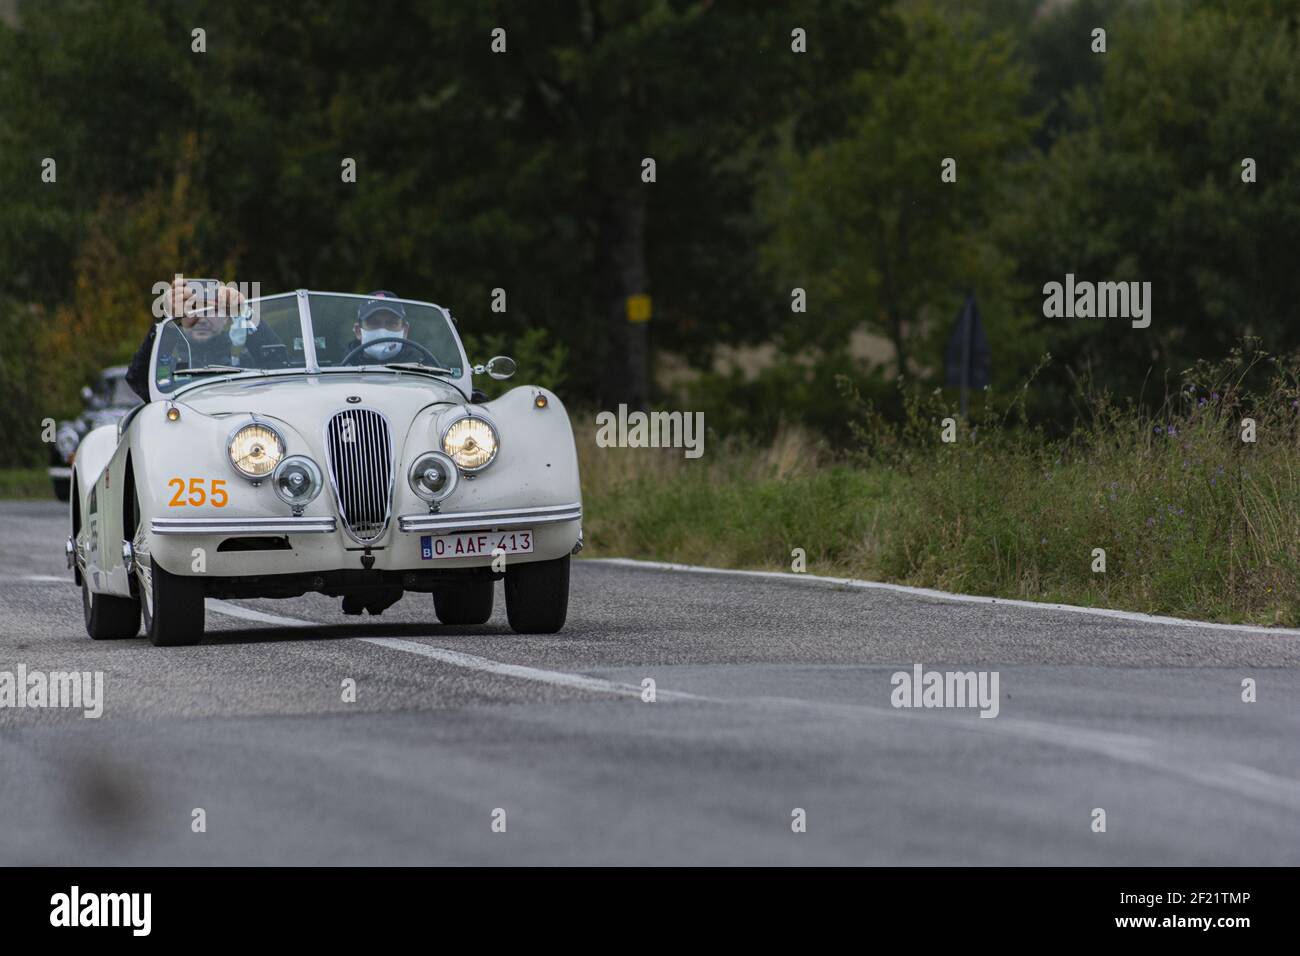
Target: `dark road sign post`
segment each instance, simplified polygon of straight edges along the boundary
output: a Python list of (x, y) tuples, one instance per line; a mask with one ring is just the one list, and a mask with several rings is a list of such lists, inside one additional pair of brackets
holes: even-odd
[(970, 293), (966, 298), (953, 331), (948, 340), (945, 350), (945, 385), (961, 387), (960, 407), (963, 418), (968, 417), (969, 389), (986, 389), (991, 383), (991, 353), (988, 341), (982, 326), (978, 307), (974, 294)]

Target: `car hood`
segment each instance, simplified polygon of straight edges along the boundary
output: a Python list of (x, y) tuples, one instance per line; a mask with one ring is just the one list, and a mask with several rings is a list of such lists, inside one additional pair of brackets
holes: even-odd
[(407, 421), (421, 409), (434, 404), (467, 404), (465, 397), (452, 385), (419, 373), (359, 372), (292, 376), (250, 377), (207, 384), (184, 393), (175, 400), (206, 415), (256, 414), (298, 422), (309, 416), (321, 421), (338, 411), (350, 407), (366, 407), (381, 411), (393, 421)]

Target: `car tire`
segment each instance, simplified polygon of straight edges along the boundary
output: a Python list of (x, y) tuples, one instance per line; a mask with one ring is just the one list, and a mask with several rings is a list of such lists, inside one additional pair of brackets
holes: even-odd
[(494, 605), (494, 580), (471, 580), (455, 588), (442, 589), (432, 592), (436, 616), (441, 623), (449, 625), (477, 625), (485, 623), (490, 619)]
[(71, 495), (71, 478), (52, 478), (53, 491), (56, 499), (62, 502), (69, 502)]
[(155, 646), (190, 646), (199, 644), (203, 638), (205, 616), (204, 595), (202, 582), (194, 578), (172, 575), (151, 559), (150, 582), (151, 601), (145, 598), (143, 612), (150, 642)]
[(94, 640), (115, 640), (135, 637), (140, 630), (141, 612), (139, 602), (135, 599), (93, 593), (83, 579), (82, 590), (85, 625), (89, 637)]
[(566, 554), (559, 559), (510, 565), (505, 571), (505, 591), (507, 615), (510, 626), (517, 633), (555, 634), (563, 627), (567, 617), (570, 556)]

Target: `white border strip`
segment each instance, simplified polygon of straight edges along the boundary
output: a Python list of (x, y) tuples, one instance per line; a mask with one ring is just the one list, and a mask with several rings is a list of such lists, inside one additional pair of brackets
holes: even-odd
[(888, 591), (942, 600), (1084, 614), (1142, 623), (1293, 637), (1300, 637), (1300, 629), (1275, 628), (1252, 625), (1218, 623), (1151, 615), (1138, 612), (962, 594), (860, 579), (826, 577), (802, 573), (727, 569), (624, 558), (582, 558), (583, 564), (605, 564), (651, 570), (741, 576), (844, 588)]

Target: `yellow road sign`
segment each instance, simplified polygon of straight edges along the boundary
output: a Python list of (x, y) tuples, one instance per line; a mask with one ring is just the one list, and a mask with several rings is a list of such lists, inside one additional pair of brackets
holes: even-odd
[(650, 296), (645, 294), (628, 295), (626, 302), (627, 320), (632, 323), (645, 322), (650, 320), (652, 312)]

